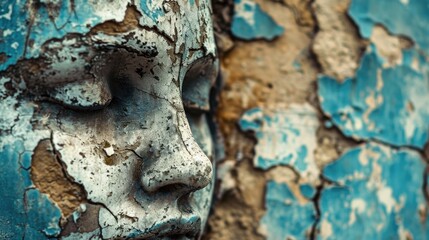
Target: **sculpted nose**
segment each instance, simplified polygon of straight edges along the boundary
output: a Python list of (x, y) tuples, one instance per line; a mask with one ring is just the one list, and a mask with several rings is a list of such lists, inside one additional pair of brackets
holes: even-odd
[(194, 191), (198, 189), (203, 188), (210, 183), (212, 176), (212, 166), (211, 162), (198, 145), (194, 139), (184, 114), (178, 117), (178, 127), (174, 130), (178, 132), (166, 138), (167, 142), (162, 143), (163, 148), (153, 146), (151, 160), (143, 163), (141, 182), (144, 190), (148, 192), (155, 192), (167, 187), (172, 187), (189, 191)]

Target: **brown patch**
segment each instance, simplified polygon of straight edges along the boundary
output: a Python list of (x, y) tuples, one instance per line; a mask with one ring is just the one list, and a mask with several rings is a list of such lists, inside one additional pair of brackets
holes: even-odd
[(276, 22), (287, 29), (287, 33), (270, 42), (263, 41), (241, 42), (237, 41), (234, 48), (223, 57), (221, 62), (222, 72), (225, 83), (224, 88), (221, 92), (217, 118), (224, 136), (228, 136), (225, 140), (227, 154), (227, 159), (235, 159), (237, 155), (242, 155), (243, 152), (252, 152), (252, 145), (247, 144), (250, 140), (245, 140), (237, 127), (237, 123), (242, 114), (251, 107), (258, 107), (269, 109), (285, 109), (292, 103), (305, 103), (313, 90), (312, 86), (315, 81), (318, 69), (309, 52), (312, 30), (308, 28), (302, 28), (295, 21), (295, 15), (289, 8), (281, 4), (264, 1), (260, 1), (261, 6), (274, 18)]
[(313, 15), (311, 11), (311, 3), (315, 0), (279, 0), (281, 1), (293, 11), (297, 24), (301, 26), (312, 27), (316, 24), (315, 23)]
[(80, 214), (80, 215), (79, 219), (75, 222), (74, 221), (73, 216), (69, 216), (65, 225), (61, 233), (61, 236), (67, 236), (75, 232), (91, 232), (99, 228), (98, 215), (99, 217), (99, 211), (101, 207), (98, 205), (91, 204), (87, 203), (86, 205), (85, 203), (86, 209), (86, 210)]
[(119, 33), (123, 33), (128, 32), (139, 27), (139, 20), (142, 16), (135, 6), (128, 6), (126, 10), (124, 20), (120, 22), (117, 22), (113, 20), (107, 21), (103, 23), (97, 25), (92, 28), (91, 31), (92, 34), (99, 33), (103, 33), (109, 35), (115, 35)]
[(323, 124), (318, 130), (316, 134), (318, 141), (317, 147), (314, 154), (316, 163), (319, 167), (321, 169), (327, 164), (332, 162), (336, 160), (346, 151), (351, 148), (355, 147), (360, 143), (355, 140), (350, 138), (345, 137), (339, 129), (334, 126), (330, 128), (326, 128)]
[(373, 29), (370, 38), (371, 42), (375, 45), (378, 53), (387, 61), (384, 63), (384, 67), (390, 67), (401, 64), (403, 59), (403, 55), (402, 54), (404, 49), (410, 48), (414, 44), (411, 40), (404, 37), (399, 36), (395, 36), (388, 32), (386, 28), (381, 25), (376, 25)]
[(6, 62), (8, 57), (7, 57), (6, 53), (0, 53), (0, 64), (2, 64)]
[(233, 48), (234, 43), (230, 35), (231, 22), (233, 13), (233, 9), (234, 5), (233, 0), (212, 0), (213, 14), (213, 25), (216, 42), (218, 51), (221, 57), (225, 53)]
[(357, 68), (358, 68), (361, 55), (366, 46), (366, 42), (360, 39), (358, 30), (346, 13), (351, 0), (316, 0), (313, 5), (314, 13), (318, 22), (319, 31), (314, 39), (312, 48), (322, 68), (322, 73), (333, 77), (340, 81), (342, 81), (349, 77), (353, 77)]
[(50, 140), (41, 140), (35, 149), (32, 157), (31, 174), (31, 179), (34, 184), (42, 193), (47, 194), (50, 199), (58, 205), (62, 213), (65, 218), (71, 215), (74, 210), (78, 208), (80, 204), (84, 202), (86, 198), (86, 193), (83, 187), (69, 179), (58, 157), (54, 152), (53, 147)]
[(169, 8), (173, 11), (174, 14), (180, 14), (180, 5), (175, 1), (165, 1), (165, 4), (168, 4)]
[(244, 239), (261, 240), (266, 238), (259, 235), (257, 231), (260, 222), (255, 219), (259, 219), (262, 215), (263, 211), (251, 207), (245, 204), (240, 196), (237, 192), (231, 192), (226, 194), (224, 198), (216, 204), (214, 213), (209, 220), (209, 228), (207, 234), (202, 238), (205, 239), (215, 240), (236, 239)]

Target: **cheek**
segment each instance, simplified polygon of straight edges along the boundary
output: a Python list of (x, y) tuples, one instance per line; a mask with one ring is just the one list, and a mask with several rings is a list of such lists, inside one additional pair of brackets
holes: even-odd
[(135, 169), (138, 169), (138, 164), (139, 160), (133, 152), (122, 149), (118, 149), (114, 144), (110, 144), (108, 140), (101, 138), (90, 133), (86, 133), (81, 129), (77, 129), (73, 136), (65, 132), (54, 132), (52, 138), (55, 148), (61, 160), (65, 165), (68, 173), (77, 182), (82, 184), (88, 195), (88, 198), (94, 201), (110, 204), (109, 196), (119, 200), (122, 195), (130, 193)]

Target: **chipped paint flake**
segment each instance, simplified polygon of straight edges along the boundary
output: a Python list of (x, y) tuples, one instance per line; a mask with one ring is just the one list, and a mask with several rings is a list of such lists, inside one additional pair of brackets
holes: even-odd
[(284, 32), (284, 28), (276, 23), (273, 18), (263, 11), (259, 5), (252, 0), (234, 0), (234, 12), (231, 29), (234, 36), (245, 40), (260, 39), (264, 39), (271, 40), (283, 34)]
[(103, 149), (106, 154), (108, 157), (112, 156), (115, 152), (112, 146), (110, 146), (108, 147)]
[(311, 229), (315, 221), (316, 212), (313, 203), (310, 201), (304, 203), (300, 203), (294, 194), (286, 184), (271, 181), (267, 183), (267, 192), (265, 198), (267, 212), (262, 218), (260, 224), (260, 232), (266, 236), (268, 240), (287, 239), (307, 239), (307, 236)]
[[(339, 185), (328, 187), (322, 191), (320, 200), (321, 220), (319, 226), (320, 234), (319, 239), (348, 239), (353, 237), (368, 239), (427, 239), (429, 235), (429, 220), (420, 214), (425, 214), (427, 207), (422, 190), (425, 165), (418, 152), (406, 149), (396, 150), (380, 144), (369, 143), (359, 146), (348, 151), (338, 160), (326, 166), (323, 172), (326, 178), (338, 183)], [(364, 164), (362, 158), (367, 159), (368, 164)]]
[(373, 29), (376, 24), (380, 24), (387, 28), (392, 33), (396, 35), (403, 35), (409, 37), (415, 41), (419, 48), (423, 49), (427, 53), (429, 53), (429, 40), (427, 36), (427, 27), (429, 24), (429, 5), (426, 0), (414, 0), (410, 1), (406, 0), (398, 0), (394, 1), (390, 0), (380, 0), (376, 1), (366, 0), (352, 0), (349, 10), (349, 14), (355, 22), (359, 28), (361, 35), (366, 38), (370, 37)]
[[(318, 92), (322, 108), (326, 115), (330, 116), (334, 124), (338, 126), (345, 135), (358, 139), (376, 139), (397, 146), (411, 146), (422, 149), (428, 139), (429, 125), (429, 110), (427, 106), (429, 99), (429, 79), (425, 72), (429, 70), (429, 64), (424, 57), (413, 50), (403, 51), (403, 59), (401, 64), (393, 67), (384, 67), (385, 59), (378, 54), (375, 46), (371, 46), (362, 58), (361, 63), (354, 79), (346, 79), (342, 84), (329, 76), (321, 76), (318, 81), (319, 87)], [(414, 68), (415, 61), (419, 67), (419, 72)]]
[[(34, 58), (39, 56), (41, 47), (46, 41), (56, 38), (60, 39), (68, 33), (76, 33), (85, 34), (89, 32), (92, 27), (105, 21), (113, 19), (119, 21), (123, 19), (126, 7), (129, 1), (120, 1), (113, 3), (109, 3), (109, 9), (99, 8), (100, 4), (89, 3), (85, 0), (65, 1), (59, 1), (51, 4), (58, 10), (54, 13), (48, 11), (49, 6), (45, 3), (32, 6), (25, 1), (7, 0), (2, 2), (2, 6), (9, 4), (9, 7), (0, 9), (0, 24), (4, 30), (3, 33), (3, 41), (0, 41), (0, 53), (5, 53), (7, 57), (6, 62), (0, 65), (0, 71), (4, 70), (9, 66), (16, 63), (21, 57)], [(30, 19), (33, 13), (35, 19)], [(31, 27), (26, 23), (32, 22)], [(52, 14), (56, 17), (52, 18)]]
[(277, 112), (269, 113), (257, 108), (247, 111), (239, 121), (239, 125), (243, 131), (253, 131), (258, 141), (255, 150), (254, 164), (257, 167), (265, 170), (271, 167), (281, 165), (288, 165), (294, 168), (305, 177), (308, 177), (309, 180), (313, 180), (318, 177), (319, 171), (315, 163), (314, 156), (314, 151), (316, 147), (316, 131), (319, 126), (319, 122), (315, 110), (309, 105), (306, 104), (302, 105), (291, 105), (290, 108), (283, 112)]

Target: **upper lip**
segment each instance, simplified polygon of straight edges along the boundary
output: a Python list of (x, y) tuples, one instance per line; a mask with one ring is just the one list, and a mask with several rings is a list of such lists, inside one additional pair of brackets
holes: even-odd
[(162, 222), (162, 223), (155, 224), (147, 230), (141, 233), (136, 236), (137, 239), (154, 239), (167, 238), (176, 239), (181, 237), (185, 237), (191, 239), (195, 239), (199, 235), (200, 231), (201, 224), (201, 220), (198, 216), (192, 215), (194, 216), (189, 216), (177, 218), (170, 219)]

